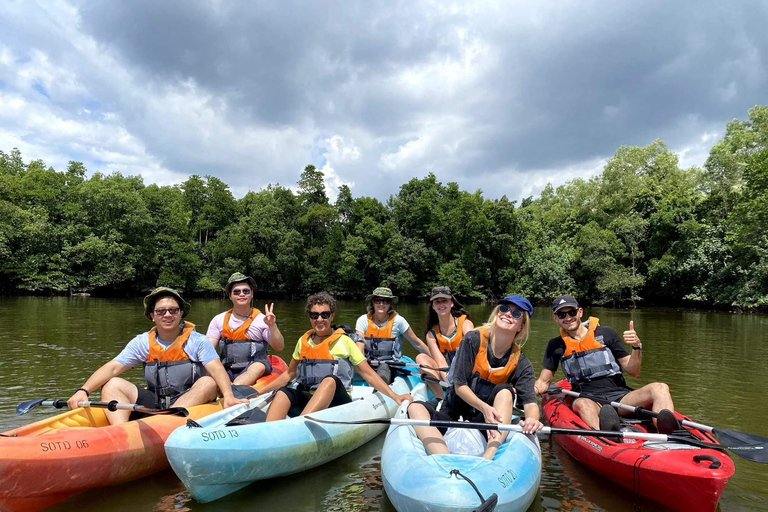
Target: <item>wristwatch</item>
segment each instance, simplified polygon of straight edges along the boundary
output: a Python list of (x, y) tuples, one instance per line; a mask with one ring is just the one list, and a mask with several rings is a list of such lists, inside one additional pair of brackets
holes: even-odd
[(643, 343), (639, 342), (636, 345), (632, 345), (632, 350), (642, 350), (642, 344)]

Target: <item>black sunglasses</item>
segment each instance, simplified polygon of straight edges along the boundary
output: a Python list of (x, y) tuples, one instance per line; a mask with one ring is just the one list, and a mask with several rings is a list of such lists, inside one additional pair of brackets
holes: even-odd
[(232, 290), (232, 294), (238, 296), (242, 294), (243, 295), (248, 295), (251, 293), (251, 289), (247, 288), (243, 289), (236, 289)]
[(451, 295), (451, 291), (449, 287), (436, 287), (432, 289), (432, 295), (442, 294)]
[(523, 312), (518, 309), (513, 309), (513, 307), (507, 304), (502, 304), (498, 306), (501, 313), (510, 313), (513, 318), (518, 319), (522, 317)]
[(563, 319), (567, 317), (565, 316), (576, 317), (578, 313), (578, 309), (569, 309), (571, 310), (563, 311), (558, 311), (554, 314), (558, 317), (556, 318)]
[(309, 312), (309, 317), (314, 320), (316, 320), (320, 317), (324, 318), (322, 319), (329, 319), (332, 313), (331, 311), (323, 311), (321, 312)]

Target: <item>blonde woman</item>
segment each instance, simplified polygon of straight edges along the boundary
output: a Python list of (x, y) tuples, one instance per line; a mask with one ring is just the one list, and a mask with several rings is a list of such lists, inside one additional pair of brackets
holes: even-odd
[[(457, 353), (453, 374), (454, 384), (439, 410), (430, 402), (416, 402), (408, 407), (409, 417), (417, 419), (435, 419), (455, 421), (461, 417), (465, 420), (493, 423), (510, 423), (516, 394), (526, 416), (521, 424), (524, 433), (534, 433), (543, 427), (534, 390), (535, 375), (532, 365), (521, 349), (528, 337), (533, 306), (527, 299), (519, 295), (509, 295), (498, 301), (486, 324), (465, 335)], [(449, 450), (443, 437), (444, 430), (431, 427), (414, 427), (429, 454), (448, 454)], [(483, 458), (491, 459), (507, 436), (507, 432), (488, 431), (489, 440)]]

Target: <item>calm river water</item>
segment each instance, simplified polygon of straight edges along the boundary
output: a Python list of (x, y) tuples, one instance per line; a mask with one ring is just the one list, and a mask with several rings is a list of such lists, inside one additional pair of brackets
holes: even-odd
[[(652, 381), (668, 382), (677, 408), (700, 422), (720, 428), (733, 429), (768, 437), (765, 376), (768, 372), (768, 316), (660, 309), (618, 310), (592, 308), (586, 312), (622, 333), (632, 319), (645, 348), (641, 377), (627, 380), (635, 388)], [(16, 404), (31, 398), (67, 398), (96, 368), (116, 355), (130, 338), (152, 326), (142, 315), (141, 299), (51, 298), (0, 298), (2, 369), (0, 373), (0, 432), (55, 413), (41, 407), (23, 417), (14, 414)], [(251, 510), (302, 511), (394, 511), (383, 490), (379, 470), (383, 435), (355, 452), (315, 470), (298, 475), (257, 483), (235, 494), (205, 505), (194, 502), (171, 470), (122, 486), (88, 491), (50, 509), (63, 512), (156, 510), (230, 511)], [(637, 503), (632, 493), (602, 480), (578, 464), (550, 440), (542, 436), (543, 472), (539, 495), (530, 511), (604, 511), (663, 510), (649, 502)], [(768, 511), (768, 467), (735, 457), (736, 473), (721, 496), (721, 511)], [(286, 350), (281, 354), (287, 361), (297, 339), (309, 326), (302, 301), (277, 301), (275, 308), (277, 321), (286, 339)], [(547, 307), (536, 308), (529, 341), (524, 349), (538, 372), (546, 341), (558, 332)], [(228, 306), (224, 301), (195, 298), (189, 319), (204, 333), (211, 318)], [(398, 310), (420, 334), (426, 321), (427, 304), (398, 304)], [(364, 309), (364, 303), (340, 302), (335, 322), (352, 325)], [(486, 319), (491, 307), (482, 303), (468, 308), (476, 324)], [(136, 383), (142, 382), (141, 370), (135, 369), (124, 375)], [(416, 352), (406, 343), (405, 352), (413, 356)]]

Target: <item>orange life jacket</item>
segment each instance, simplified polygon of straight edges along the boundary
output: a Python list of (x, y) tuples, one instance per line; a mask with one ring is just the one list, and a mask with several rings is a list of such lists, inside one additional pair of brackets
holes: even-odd
[(339, 328), (319, 344), (311, 345), (309, 341), (314, 331), (309, 329), (300, 339), (300, 352), (296, 378), (301, 386), (311, 389), (315, 389), (326, 376), (334, 375), (339, 378), (346, 389), (351, 389), (354, 372), (352, 365), (348, 360), (335, 357), (330, 350), (330, 346), (346, 333), (343, 328)]
[(229, 322), (233, 309), (226, 311), (223, 321), (222, 333), (219, 341), (221, 349), (220, 358), (225, 368), (234, 372), (242, 371), (249, 366), (252, 362), (267, 359), (268, 342), (261, 340), (249, 340), (248, 335), (248, 330), (252, 323), (260, 312), (257, 308), (252, 308), (250, 313), (243, 323), (234, 330), (230, 327)]
[(479, 327), (478, 330), (480, 334), (480, 346), (474, 362), (473, 373), (477, 372), (480, 377), (495, 384), (499, 384), (507, 382), (518, 363), (521, 352), (519, 345), (513, 343), (511, 352), (507, 363), (504, 367), (500, 368), (491, 369), (488, 361), (488, 349), (490, 342), (490, 334), (489, 330), (483, 327)]
[(588, 330), (586, 335), (579, 340), (570, 337), (567, 332), (561, 326), (560, 331), (560, 335), (565, 343), (565, 351), (563, 355), (564, 357), (576, 352), (580, 352), (597, 348), (602, 348), (604, 345), (596, 341), (594, 334), (599, 322), (598, 318), (594, 317), (589, 317)]
[(574, 388), (579, 389), (581, 383), (589, 382), (596, 379), (621, 375), (621, 368), (610, 349), (598, 341), (595, 336), (595, 331), (599, 324), (598, 318), (590, 316), (586, 335), (579, 340), (570, 337), (564, 329), (560, 328), (560, 334), (565, 344), (565, 350), (561, 362), (564, 374)]
[(191, 388), (195, 381), (206, 374), (201, 362), (191, 361), (184, 349), (191, 334), (195, 330), (195, 325), (189, 322), (184, 322), (181, 332), (170, 346), (166, 348), (157, 341), (157, 328), (153, 327), (148, 333), (149, 345), (149, 354), (147, 360), (144, 364), (144, 374), (148, 390), (156, 395), (157, 402), (160, 407), (168, 407), (180, 396)]
[(191, 333), (195, 329), (195, 325), (189, 322), (185, 322), (182, 331), (172, 344), (166, 348), (157, 341), (157, 327), (153, 327), (149, 332), (149, 354), (147, 362), (162, 361), (179, 361), (190, 359), (184, 350), (184, 347)]
[(439, 323), (434, 325), (432, 329), (440, 351), (444, 353), (449, 352), (455, 352), (458, 348), (463, 337), (463, 325), (466, 319), (466, 315), (461, 315), (460, 317), (456, 318), (457, 324), (454, 336), (451, 338), (446, 337), (440, 332)]
[(256, 308), (252, 308), (251, 312), (244, 322), (233, 331), (229, 324), (229, 321), (233, 310), (229, 309), (225, 314), (223, 324), (221, 339), (234, 340), (247, 340), (247, 333), (248, 329), (253, 321), (260, 312), (260, 310)]
[(393, 311), (389, 316), (388, 320), (382, 327), (378, 327), (373, 320), (373, 314), (368, 313), (367, 317), (368, 321), (367, 329), (365, 333), (365, 355), (368, 360), (382, 362), (397, 360), (402, 356), (402, 348), (399, 346), (397, 338), (393, 336), (392, 332), (395, 319), (397, 313)]

